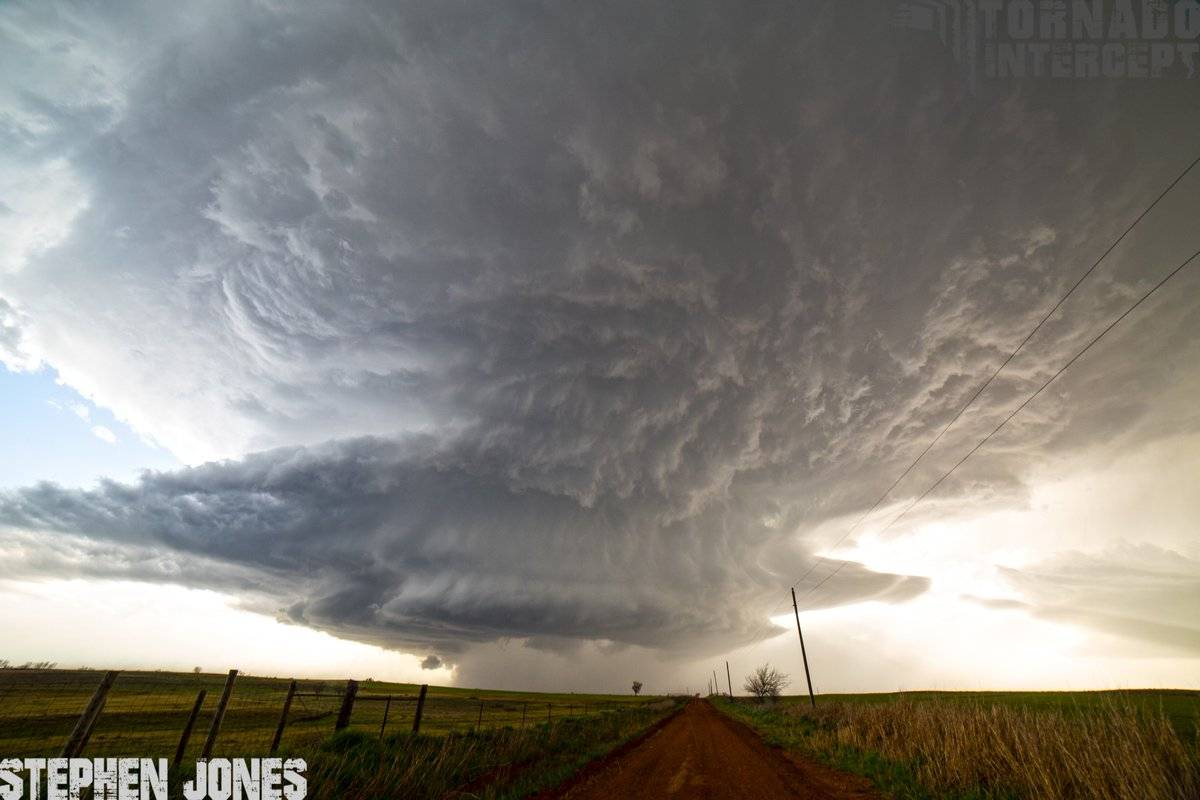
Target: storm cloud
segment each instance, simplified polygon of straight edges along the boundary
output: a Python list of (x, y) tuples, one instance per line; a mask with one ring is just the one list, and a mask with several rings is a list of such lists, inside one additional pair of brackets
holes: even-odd
[[(600, 640), (685, 651), (748, 639), (759, 621), (752, 615), (767, 590), (804, 565), (799, 555), (781, 562), (775, 553), (787, 550), (780, 534), (729, 500), (709, 503), (703, 515), (656, 523), (653, 505), (614, 496), (587, 508), (573, 498), (535, 489), (514, 490), (493, 475), (473, 473), (456, 464), (460, 459), (422, 449), (423, 440), (406, 444), (362, 439), (314, 448), (279, 450), (168, 474), (147, 474), (136, 487), (110, 483), (92, 492), (71, 491), (48, 485), (0, 496), (0, 520), (19, 529), (67, 534), (78, 533), (138, 552), (165, 550), (174, 556), (148, 562), (133, 557), (126, 566), (102, 562), (101, 576), (173, 581), (238, 592), (282, 610), (289, 620), (386, 646), (457, 651), (462, 644), (504, 638)], [(921, 591), (928, 581), (855, 569), (840, 588), (851, 597), (904, 600)], [(19, 557), (8, 562), (9, 576), (73, 568), (69, 560), (52, 565), (40, 557), (25, 565)], [(716, 594), (730, 599), (729, 614), (715, 618), (706, 599)], [(75, 574), (96, 574), (93, 555), (75, 559)]]
[[(887, 2), (850, 10), (835, 3), (619, 3), (605, 8), (463, 3), (300, 6), (229, 2), (169, 15), (153, 4), (98, 9), (17, 4), (2, 11), (21, 74), (52, 73), (13, 92), (0, 139), (10, 183), (44, 187), (11, 200), (0, 224), (20, 233), (0, 275), (0, 350), (12, 366), (44, 365), (192, 467), (84, 489), (45, 484), (0, 492), (0, 520), (13, 574), (131, 577), (223, 589), (286, 619), (366, 642), (446, 656), (491, 640), (602, 641), (687, 652), (714, 651), (761, 637), (763, 614), (924, 446), (1069, 284), (1183, 163), (1186, 142), (1140, 138), (1143, 104), (1191, 90), (1165, 82), (1137, 94), (1099, 82), (1071, 88), (1015, 81), (972, 99), (946, 51), (891, 27)], [(1186, 275), (1178, 297), (1115, 336), (1102, 371), (1064, 382), (1021, 418), (989, 458), (917, 513), (940, 515), (1026, 500), (1028, 461), (1046, 448), (1084, 453), (1099, 440), (1197, 431), (1200, 419), (1183, 405), (1165, 430), (1142, 398), (1193, 379), (1200, 347), (1200, 292)], [(893, 499), (913, 496), (1182, 252), (1182, 212), (1163, 212), (1040, 336)], [(929, 580), (848, 565), (816, 604), (911, 600)], [(1193, 131), (1200, 111), (1178, 104), (1172, 126)], [(1180, 187), (1193, 210), (1200, 186)]]

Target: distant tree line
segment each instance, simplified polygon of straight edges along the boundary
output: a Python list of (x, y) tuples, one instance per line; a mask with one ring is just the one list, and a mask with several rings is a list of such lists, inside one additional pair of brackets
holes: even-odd
[(44, 661), (30, 662), (25, 662), (18, 665), (14, 665), (7, 659), (0, 658), (0, 670), (12, 669), (31, 670), (48, 670), (56, 668), (57, 662)]

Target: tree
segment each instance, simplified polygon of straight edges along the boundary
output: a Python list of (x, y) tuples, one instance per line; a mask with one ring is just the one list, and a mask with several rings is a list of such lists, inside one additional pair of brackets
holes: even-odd
[(748, 675), (743, 688), (761, 701), (778, 697), (786, 686), (790, 685), (790, 678), (768, 664), (763, 664)]
[(632, 690), (635, 696), (639, 695), (641, 690), (643, 686), (642, 682), (635, 680), (632, 685)]

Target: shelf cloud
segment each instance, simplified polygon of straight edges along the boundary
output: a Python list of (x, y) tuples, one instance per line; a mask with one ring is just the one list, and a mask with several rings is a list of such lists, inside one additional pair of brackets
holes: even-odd
[[(279, 450), (167, 474), (146, 474), (137, 486), (108, 483), (94, 491), (66, 490), (49, 484), (0, 496), (0, 522), (19, 529), (85, 537), (116, 549), (106, 560), (85, 552), (50, 563), (38, 557), (9, 564), (10, 574), (90, 575), (165, 581), (238, 592), (281, 611), (285, 618), (347, 637), (392, 647), (455, 653), (465, 644), (507, 638), (595, 640), (687, 651), (731, 641), (750, 642), (760, 621), (751, 613), (787, 574), (762, 565), (787, 546), (780, 535), (726, 499), (709, 503), (702, 517), (656, 522), (652, 503), (609, 497), (589, 507), (566, 495), (528, 488), (514, 490), (504, 479), (467, 470), (447, 454), (422, 448), (431, 443), (358, 439), (315, 448)], [(856, 566), (840, 586), (842, 600), (863, 598), (900, 602), (922, 592), (928, 579), (871, 572)], [(707, 597), (730, 598), (728, 615), (714, 619)], [(798, 553), (789, 564), (798, 570), (803, 564)]]

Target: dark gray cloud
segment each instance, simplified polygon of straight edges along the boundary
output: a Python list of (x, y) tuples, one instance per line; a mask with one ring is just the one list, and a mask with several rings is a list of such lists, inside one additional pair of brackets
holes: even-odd
[[(776, 3), (751, 12), (736, 3), (619, 4), (601, 9), (454, 3), (309, 7), (233, 4), (172, 16), (133, 3), (76, 30), (22, 6), (22, 47), (57, 64), (43, 40), (65, 39), (102, 86), (81, 99), (41, 85), (21, 95), (3, 138), (30, 164), (67, 163), (89, 199), (61, 241), (0, 278), (0, 292), (23, 316), (19, 348), (197, 468), (81, 491), (45, 485), (4, 493), (0, 517), (11, 533), (134, 555), (121, 559), (27, 555), (26, 570), (120, 574), (230, 589), (293, 620), (363, 640), (451, 653), (465, 644), (516, 636), (554, 649), (583, 639), (697, 651), (746, 641), (784, 587), (811, 564), (817, 526), (864, 510), (1068, 284), (1182, 163), (1185, 143), (1142, 132), (1146, 104), (1176, 100), (1188, 85), (1004, 83), (971, 100), (943, 51), (890, 26), (890, 4)], [(956, 509), (1024, 499), (1028, 455), (1047, 445), (1070, 451), (1156, 424), (1141, 397), (1180, 379), (1157, 352), (1186, 365), (1200, 352), (1200, 304), (1193, 279), (1106, 354), (1102, 392), (1086, 376), (1047, 397), (946, 495)], [(917, 490), (1080, 342), (1181, 246), (1171, 213), (1096, 279), (900, 492)], [(817, 603), (911, 599), (927, 581), (847, 566)], [(1194, 131), (1198, 110), (1172, 103), (1168, 128)], [(1194, 413), (1159, 434), (1197, 429)]]
[[(67, 572), (172, 581), (239, 592), (281, 611), (290, 620), (354, 638), (395, 647), (428, 647), (455, 653), (463, 643), (533, 637), (552, 649), (574, 641), (595, 640), (688, 650), (749, 641), (759, 624), (754, 612), (768, 591), (804, 563), (798, 555), (781, 561), (773, 551), (784, 549), (783, 537), (729, 501), (711, 502), (703, 514), (662, 524), (635, 500), (609, 497), (589, 508), (572, 498), (535, 489), (514, 490), (493, 475), (475, 473), (420, 440), (403, 445), (381, 440), (355, 440), (317, 448), (280, 450), (168, 474), (146, 474), (137, 486), (108, 483), (93, 491), (67, 490), (48, 484), (0, 495), (0, 524), (27, 531), (85, 535), (119, 552), (171, 554), (153, 559), (133, 557), (123, 564), (94, 552), (73, 558), (70, 547), (50, 561), (35, 549), (28, 564), (18, 557), (8, 567), (9, 576)], [(906, 599), (923, 590), (926, 580), (870, 572), (855, 566), (839, 586), (840, 598)], [(714, 616), (712, 597), (724, 597), (729, 604)]]
[(421, 660), (421, 668), (427, 670), (433, 670), (442, 667), (444, 662), (437, 655), (430, 655)]

